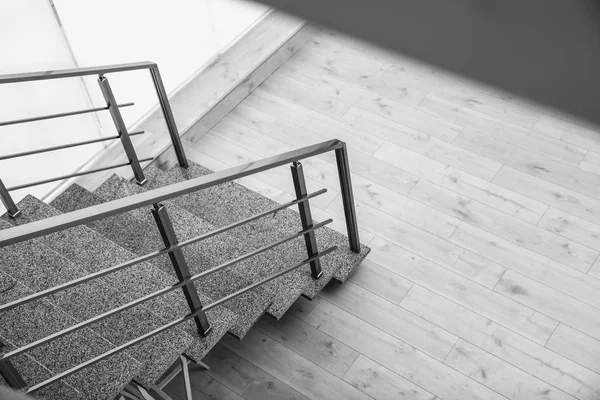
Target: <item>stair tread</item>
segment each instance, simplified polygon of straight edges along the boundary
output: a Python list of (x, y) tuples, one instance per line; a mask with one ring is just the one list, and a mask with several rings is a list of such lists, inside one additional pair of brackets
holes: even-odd
[[(183, 249), (187, 263), (194, 274), (207, 270), (233, 258), (240, 252), (235, 250), (243, 244), (239, 242), (224, 241), (221, 237), (214, 237), (189, 246)], [(235, 336), (239, 338), (243, 337), (256, 321), (266, 310), (272, 301), (273, 295), (270, 289), (272, 285), (268, 283), (262, 287), (257, 288), (229, 301), (225, 305), (238, 314), (237, 326), (229, 331)], [(245, 274), (234, 274), (230, 267), (203, 278), (196, 283), (201, 293), (205, 293), (214, 299), (219, 299), (250, 285), (252, 281), (248, 280)], [(173, 206), (169, 202), (165, 202), (172, 223), (179, 240), (185, 240), (213, 230), (213, 226), (182, 210)], [(95, 193), (107, 200), (112, 200), (128, 196), (145, 191), (144, 188), (113, 175), (98, 188)], [(149, 211), (144, 209), (140, 209), (132, 212), (138, 220), (144, 223), (158, 234), (154, 220)], [(167, 258), (163, 268), (173, 270), (170, 262)]]
[[(242, 196), (232, 199), (227, 189), (235, 187), (228, 183), (217, 187), (206, 189), (206, 193), (199, 193), (195, 196), (183, 196), (171, 200), (174, 204), (209, 222), (217, 227), (221, 227), (264, 211), (269, 208), (262, 208), (258, 205), (252, 205), (252, 209), (241, 217), (237, 211), (231, 213), (229, 207), (224, 211), (219, 209), (218, 205), (245, 204)], [(285, 219), (278, 216), (262, 218), (247, 225), (233, 229), (221, 235), (229, 241), (241, 241), (238, 254), (232, 255), (235, 257), (276, 241), (298, 232), (301, 228), (298, 215), (292, 215), (294, 219)], [(251, 274), (255, 280), (274, 274), (280, 270), (293, 265), (305, 259), (306, 255), (303, 238), (299, 237), (252, 258), (244, 263), (231, 267), (236, 271)], [(304, 291), (311, 280), (309, 266), (305, 265), (273, 281), (274, 289), (276, 295), (268, 313), (279, 318)], [(151, 189), (167, 185), (183, 179), (180, 175), (172, 176), (151, 166), (146, 172), (147, 182), (146, 187)], [(191, 168), (195, 169), (193, 178), (210, 172), (202, 167), (192, 164)], [(275, 232), (267, 227), (283, 223), (284, 228)], [(215, 198), (220, 198), (216, 208), (213, 203)], [(209, 211), (204, 212), (204, 207), (210, 202)], [(201, 208), (203, 211), (197, 212), (196, 208)], [(265, 239), (265, 235), (270, 236)]]
[[(11, 359), (11, 362), (18, 371), (22, 371), (22, 376), (25, 381), (40, 382), (52, 377), (53, 373), (29, 356), (24, 355)], [(57, 399), (66, 400), (85, 400), (84, 394), (63, 381), (59, 381), (52, 384), (47, 387), (35, 392), (35, 398), (42, 400), (53, 400)], [(0, 376), (0, 386), (9, 386), (4, 382)]]
[[(118, 216), (108, 218), (88, 224), (86, 228), (96, 233), (98, 237), (112, 244), (112, 249), (124, 253), (126, 259), (154, 251), (163, 247), (153, 236), (149, 241), (141, 240), (136, 235), (131, 236), (130, 232), (149, 232), (148, 226), (141, 223), (129, 213), (125, 213)], [(223, 306), (219, 306), (212, 309), (206, 314), (213, 328), (211, 334), (206, 337), (200, 337), (197, 333), (194, 322), (189, 321), (180, 325), (184, 331), (195, 337), (193, 344), (186, 350), (186, 354), (195, 361), (199, 361), (228, 330), (235, 323), (236, 315)], [(74, 184), (50, 204), (65, 212), (98, 204), (103, 203), (105, 200)], [(153, 303), (161, 300), (161, 298), (149, 301), (148, 306), (168, 320), (190, 313), (181, 291), (174, 291), (162, 297), (166, 305), (171, 305), (171, 308), (160, 307), (156, 308)], [(160, 287), (154, 288), (153, 291), (176, 282), (171, 266), (166, 270), (159, 269), (155, 263), (147, 262), (139, 265), (144, 265), (153, 272), (145, 275), (160, 283)], [(200, 294), (200, 298), (204, 305), (213, 302), (209, 297)], [(162, 256), (154, 260), (162, 259), (164, 266), (168, 261), (168, 256)]]
[[(323, 274), (322, 279), (312, 279), (308, 265), (302, 267), (207, 312), (213, 331), (206, 339), (199, 337), (191, 320), (180, 326), (181, 330), (170, 330), (54, 384), (35, 395), (41, 398), (90, 399), (110, 398), (134, 377), (144, 383), (154, 383), (182, 351), (198, 362), (227, 331), (241, 339), (265, 310), (279, 319), (300, 295), (313, 299), (330, 280), (345, 282), (371, 249), (364, 245), (358, 255), (349, 250), (347, 237), (324, 226), (315, 232), (319, 248), (324, 249), (334, 245), (340, 248), (321, 259)], [(165, 248), (149, 208), (135, 210), (8, 247), (0, 255), (0, 304), (23, 296), (126, 261)], [(176, 282), (168, 255), (161, 257), (20, 307), (0, 315), (0, 338), (10, 349), (23, 345)], [(181, 291), (176, 291), (161, 299), (157, 299), (38, 348), (13, 360), (16, 367), (36, 383), (94, 356), (102, 353), (189, 312)], [(279, 204), (234, 182), (229, 182), (165, 202), (179, 240), (185, 240), (274, 208)], [(193, 273), (199, 273), (263, 246), (301, 231), (299, 215), (289, 208), (182, 249)], [(74, 184), (49, 205), (29, 196), (19, 203), (24, 216), (10, 224), (20, 224), (97, 204), (212, 173), (198, 164), (192, 162), (189, 169), (174, 167), (165, 172), (151, 166), (145, 171), (149, 182), (142, 188), (114, 175), (92, 193)], [(303, 238), (297, 238), (282, 245), (204, 278), (196, 282), (203, 304), (209, 304), (250, 284), (305, 259), (306, 251)], [(7, 227), (7, 219), (0, 219), (0, 229)], [(28, 315), (28, 320), (20, 320), (19, 315)], [(41, 265), (49, 268), (34, 268)]]
[[(128, 212), (115, 217), (111, 217), (88, 224), (88, 226), (121, 245), (129, 251), (138, 255), (152, 252), (164, 247), (160, 241), (156, 226), (152, 227), (136, 218), (134, 214)], [(65, 212), (72, 210), (102, 203), (106, 200), (74, 184), (50, 204)], [(225, 308), (220, 306), (209, 311), (209, 317), (215, 318), (219, 324), (212, 324), (220, 329), (222, 323), (231, 322), (237, 323), (236, 316)], [(174, 274), (167, 256), (163, 256), (154, 259), (153, 265), (157, 266), (169, 274)], [(201, 301), (208, 303), (213, 302), (205, 293), (209, 291), (200, 290)], [(215, 335), (221, 331), (215, 330)], [(195, 359), (193, 355), (189, 354)]]
[[(37, 383), (41, 382), (52, 377), (53, 373), (33, 358), (26, 354), (20, 355), (10, 360), (11, 364), (19, 371), (22, 378), (31, 385)], [(2, 304), (16, 300), (31, 293), (30, 290), (4, 273), (0, 272), (0, 304)], [(66, 399), (77, 399), (82, 398), (81, 393), (64, 382), (57, 382), (35, 394), (39, 398), (60, 393), (65, 397), (59, 397)], [(3, 336), (1, 339), (3, 346), (1, 353), (12, 351), (16, 346), (9, 342)], [(8, 386), (8, 384), (0, 377), (0, 385)], [(0, 320), (3, 321), (3, 315), (0, 313)]]
[[(141, 383), (154, 383), (179, 355), (185, 352), (195, 359), (204, 355), (226, 332), (233, 322), (233, 314), (222, 307), (211, 310), (208, 315), (213, 325), (213, 331), (209, 337), (203, 338), (198, 335), (193, 322), (189, 321), (145, 341), (129, 350), (132, 355), (146, 365), (137, 378)], [(134, 259), (136, 255), (127, 251), (114, 242), (85, 226), (79, 226), (43, 237), (45, 244), (70, 259), (89, 272), (94, 272)], [(129, 321), (127, 312), (114, 316), (91, 327), (116, 344), (124, 343), (189, 313), (189, 309), (181, 291), (177, 290), (129, 310), (135, 312), (136, 320), (133, 324)], [(106, 281), (114, 288), (113, 293), (122, 293), (118, 306), (176, 283), (176, 279), (148, 262), (138, 264), (107, 276)], [(28, 195), (20, 204), (24, 219), (41, 219), (60, 214), (58, 210)], [(107, 310), (95, 309), (87, 315), (81, 315), (82, 320)]]
[[(30, 269), (43, 270), (49, 279), (38, 281), (44, 284), (33, 288), (36, 292), (99, 270), (91, 263), (71, 262), (54, 251), (55, 243), (60, 243), (59, 250), (69, 247), (73, 251), (84, 254), (89, 258), (94, 254), (100, 257), (111, 250), (101, 246), (102, 242), (81, 227), (76, 227), (10, 247), (13, 251), (0, 256), (0, 262), (13, 265), (18, 259)], [(136, 271), (133, 267), (120, 273), (105, 276), (52, 295), (52, 302), (78, 321), (83, 321), (127, 303), (133, 299), (127, 293), (143, 292), (147, 285), (136, 276), (128, 276), (127, 271)], [(194, 338), (176, 329), (163, 332), (128, 349), (127, 353), (143, 365), (138, 377), (153, 376), (157, 379), (163, 371), (159, 368), (166, 368), (182, 354)], [(88, 327), (117, 347), (141, 335), (158, 328), (167, 322), (153, 313), (144, 305), (140, 305), (91, 325)], [(10, 221), (16, 225), (23, 224), (60, 214), (49, 206), (31, 196), (28, 196), (18, 204), (23, 217)], [(49, 249), (42, 261), (39, 254), (45, 250), (41, 246)], [(148, 291), (155, 291), (159, 287), (150, 287)], [(19, 278), (25, 282), (25, 274)], [(46, 268), (40, 269), (40, 264)]]
[[(25, 379), (27, 384), (31, 386), (115, 347), (88, 327), (81, 330), (31, 350), (27, 355), (15, 358), (13, 364)], [(64, 329), (74, 324), (75, 320), (50, 302), (43, 298), (0, 314), (0, 339), (7, 347), (2, 351), (9, 351)], [(89, 398), (98, 399), (113, 396), (136, 375), (141, 366), (137, 361), (125, 354), (117, 354), (101, 362), (88, 367), (65, 379), (65, 383), (75, 388)], [(0, 304), (4, 304), (32, 293), (24, 284), (6, 273), (0, 271)], [(64, 385), (54, 384), (45, 389), (48, 395), (54, 393), (53, 387), (59, 389)], [(45, 367), (31, 369), (30, 359), (35, 360)], [(86, 380), (94, 376), (93, 385)]]
[[(280, 283), (291, 289), (288, 293), (283, 289), (279, 298), (275, 300), (269, 312), (273, 316), (280, 318), (296, 299), (296, 293), (301, 291), (306, 297), (314, 298), (331, 279), (344, 283), (371, 249), (363, 245), (359, 254), (350, 251), (347, 237), (327, 227), (322, 227), (315, 232), (319, 248), (323, 249), (336, 245), (339, 249), (321, 259), (323, 276), (317, 280), (312, 278), (308, 267), (299, 269), (293, 274), (288, 274), (288, 281)], [(216, 226), (221, 227), (278, 206), (279, 204), (234, 182), (229, 182), (173, 199), (174, 203)], [(267, 218), (263, 218), (229, 232), (244, 239), (245, 249), (249, 251), (302, 230), (299, 214), (289, 208)], [(190, 161), (190, 166), (187, 170), (176, 166), (167, 171), (162, 171), (154, 167), (146, 168), (147, 188), (155, 188), (213, 173), (209, 169)], [(274, 265), (289, 264), (306, 259), (306, 252), (303, 240), (299, 238), (293, 245), (276, 248), (268, 254), (270, 261), (262, 265)]]

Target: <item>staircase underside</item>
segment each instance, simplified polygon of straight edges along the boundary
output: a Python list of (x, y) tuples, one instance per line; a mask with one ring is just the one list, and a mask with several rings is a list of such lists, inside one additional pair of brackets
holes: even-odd
[[(240, 339), (265, 312), (279, 320), (300, 295), (313, 299), (329, 281), (345, 282), (369, 251), (365, 245), (358, 254), (349, 250), (347, 237), (324, 226), (315, 232), (320, 250), (337, 245), (339, 249), (321, 259), (323, 274), (320, 279), (312, 279), (308, 265), (295, 270), (210, 310), (207, 315), (213, 329), (207, 337), (200, 337), (193, 322), (184, 323), (36, 392), (34, 396), (45, 399), (113, 399), (132, 379), (150, 386), (183, 354), (194, 361), (200, 361), (226, 332)], [(0, 253), (0, 305), (163, 248), (163, 244), (149, 208), (143, 208), (4, 248)], [(0, 340), (8, 351), (54, 333), (177, 282), (169, 257), (162, 256), (0, 314)], [(154, 329), (190, 312), (182, 292), (177, 290), (39, 347), (11, 360), (29, 387)], [(183, 241), (276, 207), (277, 203), (236, 183), (231, 182), (164, 202), (179, 240)], [(193, 163), (187, 171), (177, 167), (164, 171), (152, 167), (146, 170), (147, 184), (141, 187), (116, 176), (110, 178), (93, 193), (74, 184), (49, 205), (29, 196), (18, 204), (23, 214), (15, 220), (4, 215), (0, 220), (0, 229), (34, 221), (211, 173), (208, 169)], [(298, 232), (302, 230), (299, 213), (286, 209), (184, 248), (184, 255), (193, 275), (201, 272)], [(195, 282), (203, 304), (209, 304), (307, 258), (304, 240), (300, 237)]]

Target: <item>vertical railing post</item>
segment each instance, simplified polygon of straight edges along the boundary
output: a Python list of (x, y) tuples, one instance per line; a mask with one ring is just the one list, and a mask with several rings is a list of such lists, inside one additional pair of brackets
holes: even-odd
[[(13, 389), (19, 390), (28, 387), (26, 383), (23, 379), (20, 374), (15, 368), (9, 360), (0, 361), (0, 374), (7, 384)], [(5, 345), (0, 341), (0, 355), (2, 349)]]
[(16, 218), (20, 213), (20, 211), (14, 202), (9, 192), (4, 184), (0, 178), (0, 198), (2, 202), (7, 210), (7, 214), (12, 218)]
[(155, 88), (160, 104), (169, 132), (172, 144), (180, 167), (184, 168), (188, 168), (188, 161), (185, 154), (178, 131), (169, 101), (159, 70), (156, 64), (149, 69), (154, 83)]
[[(178, 240), (172, 225), (165, 206), (161, 204), (154, 204), (152, 211), (155, 220), (164, 243), (167, 248), (177, 244)], [(183, 253), (181, 249), (176, 249), (168, 253), (177, 277), (180, 282), (190, 278), (191, 274)], [(186, 300), (192, 313), (202, 310), (203, 306), (193, 283), (189, 283), (182, 287)], [(194, 318), (199, 334), (206, 336), (212, 329), (204, 311)]]
[(184, 355), (180, 355), (180, 360), (182, 369), (182, 373), (184, 378), (184, 383), (186, 396), (186, 400), (193, 400), (193, 396), (191, 382), (189, 373), (188, 362), (187, 358)]
[(344, 146), (335, 150), (338, 171), (345, 218), (350, 249), (356, 253), (360, 253), (360, 245), (357, 220), (352, 188), (351, 177), (348, 158), (347, 148), (344, 144)]
[[(302, 164), (296, 161), (295, 161), (291, 167), (294, 186), (297, 199), (301, 199), (307, 197), (307, 192)], [(312, 215), (310, 208), (309, 201), (307, 200), (298, 204), (303, 231), (311, 228), (313, 224)], [(314, 229), (304, 234), (304, 237), (308, 255), (309, 258), (318, 255), (318, 248)], [(320, 259), (318, 258), (310, 262), (311, 272), (312, 277), (317, 279), (322, 276), (322, 272)]]
[(137, 183), (140, 185), (146, 184), (146, 180), (142, 168), (140, 164), (125, 124), (119, 109), (112, 90), (108, 81), (103, 75), (100, 75), (98, 79), (99, 85), (116, 128), (123, 147), (132, 169)]

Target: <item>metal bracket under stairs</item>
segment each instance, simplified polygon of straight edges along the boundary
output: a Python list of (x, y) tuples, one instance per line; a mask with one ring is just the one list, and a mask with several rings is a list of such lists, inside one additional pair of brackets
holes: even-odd
[[(172, 381), (178, 374), (182, 372), (183, 368), (183, 364), (180, 358), (177, 362), (173, 364), (169, 370), (160, 378), (156, 384), (161, 390)], [(190, 366), (199, 371), (210, 370), (210, 367), (204, 363), (200, 361), (196, 362), (188, 358), (183, 355), (182, 358), (186, 360), (189, 368)]]
[(174, 400), (159, 388), (153, 385), (149, 389), (136, 381), (132, 381), (117, 395), (116, 400)]
[(189, 372), (189, 367), (191, 366), (198, 370), (207, 370), (210, 368), (202, 362), (195, 362), (181, 354), (179, 358), (176, 362), (158, 382), (147, 387), (134, 380), (130, 383), (117, 395), (116, 400), (174, 400), (162, 389), (179, 374), (183, 373), (185, 391), (186, 395), (186, 400), (193, 400), (191, 386), (191, 382)]

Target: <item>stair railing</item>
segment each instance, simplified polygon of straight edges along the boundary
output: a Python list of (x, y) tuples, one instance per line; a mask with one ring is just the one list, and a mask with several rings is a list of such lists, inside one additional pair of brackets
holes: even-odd
[[(336, 245), (319, 252), (314, 231), (332, 222), (331, 218), (318, 224), (312, 221), (309, 200), (326, 192), (324, 188), (307, 194), (301, 160), (331, 151), (335, 151), (350, 250), (357, 253), (361, 251), (346, 145), (337, 139), (324, 142), (253, 162), (149, 191), (0, 231), (0, 248), (32, 239), (104, 218), (147, 206), (153, 206), (152, 212), (166, 247), (162, 249), (30, 295), (0, 306), (0, 314), (36, 300), (166, 254), (169, 255), (179, 282), (146, 295), (114, 309), (28, 344), (0, 355), (0, 365), (9, 366), (10, 360), (40, 346), (173, 291), (182, 288), (191, 312), (143, 335), (69, 369), (29, 388), (26, 393), (32, 393), (98, 362), (186, 321), (194, 320), (199, 334), (205, 336), (210, 334), (211, 329), (206, 312), (272, 280), (309, 264), (313, 279), (319, 279), (322, 275), (320, 259), (336, 250)], [(297, 199), (263, 212), (184, 241), (178, 241), (165, 206), (159, 202), (215, 186), (290, 163)], [(192, 276), (186, 263), (182, 248), (296, 205), (298, 206), (302, 225), (301, 231)], [(305, 239), (307, 258), (272, 275), (266, 277), (207, 305), (201, 303), (193, 282), (300, 237)]]
[(142, 135), (145, 131), (128, 132), (119, 108), (133, 106), (134, 102), (118, 104), (108, 80), (104, 74), (146, 69), (150, 72), (156, 92), (167, 126), (179, 165), (184, 168), (189, 167), (183, 148), (164, 85), (157, 64), (150, 62), (138, 62), (125, 64), (25, 73), (0, 75), (0, 84), (17, 83), (98, 75), (98, 83), (106, 103), (106, 107), (99, 107), (0, 122), (0, 127), (31, 122), (77, 115), (108, 110), (116, 127), (117, 135), (28, 151), (0, 156), (0, 161), (97, 143), (115, 140), (120, 140), (129, 162), (74, 173), (8, 187), (0, 180), (0, 198), (11, 217), (18, 217), (19, 211), (9, 192), (35, 186), (127, 166), (132, 168), (135, 179), (138, 184), (142, 185), (146, 182), (141, 163), (154, 160), (151, 158), (138, 159), (136, 152), (131, 140), (131, 136)]

